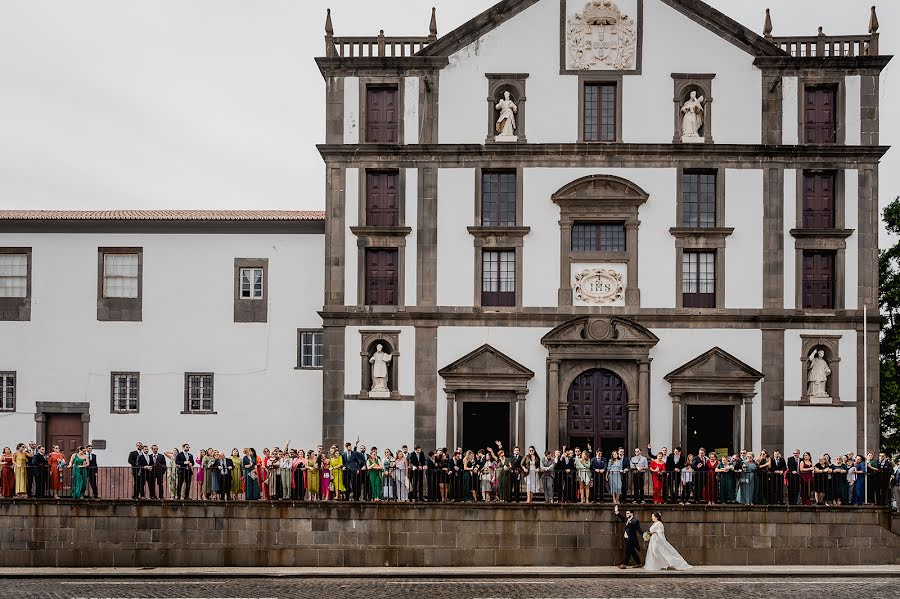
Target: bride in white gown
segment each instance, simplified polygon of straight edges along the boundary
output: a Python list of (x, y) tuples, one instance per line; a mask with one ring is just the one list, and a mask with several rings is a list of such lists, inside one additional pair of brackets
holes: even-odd
[(644, 565), (644, 570), (662, 570), (671, 567), (677, 570), (684, 570), (692, 568), (666, 539), (660, 512), (656, 512), (651, 515), (653, 523), (649, 530), (651, 536), (648, 545)]

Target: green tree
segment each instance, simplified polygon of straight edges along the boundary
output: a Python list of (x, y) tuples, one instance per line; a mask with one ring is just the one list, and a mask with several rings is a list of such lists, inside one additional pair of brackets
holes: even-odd
[[(900, 241), (892, 246), (879, 252), (879, 303), (881, 315), (884, 320), (880, 343), (880, 380), (881, 432), (882, 446), (891, 454), (900, 453)], [(893, 200), (884, 210), (883, 217), (887, 231), (900, 236), (900, 197)]]

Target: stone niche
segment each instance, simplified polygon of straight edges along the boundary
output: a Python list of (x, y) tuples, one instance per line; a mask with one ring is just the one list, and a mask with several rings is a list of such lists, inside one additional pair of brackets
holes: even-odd
[[(398, 381), (399, 361), (399, 330), (360, 330), (361, 338), (360, 352), (361, 362), (361, 383), (358, 399), (401, 399)], [(388, 365), (387, 385), (389, 390), (386, 394), (372, 394), (372, 370), (369, 361), (379, 344), (382, 345), (382, 351), (391, 355), (391, 360)]]
[[(712, 84), (715, 74), (703, 73), (671, 73), (674, 88), (673, 93), (674, 126), (673, 143), (713, 143), (712, 128), (713, 105)], [(690, 101), (692, 92), (700, 102), (702, 109), (702, 124), (698, 130), (699, 137), (692, 139), (684, 138), (682, 108)]]
[[(527, 143), (526, 130), (526, 80), (530, 74), (526, 73), (487, 73), (486, 77), (488, 81), (487, 100), (487, 111), (488, 117), (486, 139), (486, 143)], [(500, 101), (504, 99), (506, 91), (510, 94), (510, 100), (516, 105), (515, 122), (515, 135), (506, 137), (499, 135), (496, 128), (500, 112), (497, 106)]]
[[(840, 362), (839, 347), (840, 335), (801, 335), (801, 374), (800, 405), (830, 405), (839, 406), (843, 405), (839, 395), (839, 386)], [(824, 354), (823, 358), (831, 371), (826, 380), (826, 387), (827, 397), (810, 397), (808, 393), (809, 389), (809, 370), (810, 354), (815, 350), (821, 350)]]

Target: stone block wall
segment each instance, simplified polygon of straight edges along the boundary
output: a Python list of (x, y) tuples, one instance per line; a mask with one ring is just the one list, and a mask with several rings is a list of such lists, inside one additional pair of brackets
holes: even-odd
[[(0, 566), (121, 567), (278, 566), (589, 566), (618, 564), (622, 551), (622, 528), (609, 506), (576, 506), (369, 504), (266, 502), (214, 502), (42, 501), (0, 501)], [(899, 518), (880, 508), (835, 509), (715, 506), (660, 506), (669, 540), (695, 565), (857, 564), (900, 564), (900, 533)], [(645, 529), (649, 527), (651, 508), (637, 509)]]

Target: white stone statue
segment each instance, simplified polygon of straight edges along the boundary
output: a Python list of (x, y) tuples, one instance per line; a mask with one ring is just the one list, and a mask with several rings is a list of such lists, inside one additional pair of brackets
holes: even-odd
[(509, 91), (505, 91), (502, 97), (495, 106), (495, 109), (499, 111), (499, 116), (496, 122), (495, 127), (496, 132), (495, 141), (517, 141), (516, 128), (516, 115), (518, 110), (517, 106), (511, 99)]
[(682, 142), (689, 143), (702, 143), (706, 140), (698, 133), (703, 124), (704, 100), (703, 96), (698, 97), (696, 91), (691, 91), (689, 99), (685, 102), (681, 108), (682, 120)]
[(832, 372), (824, 358), (824, 351), (814, 349), (809, 357), (808, 364), (808, 382), (807, 393), (809, 398), (830, 398), (826, 389), (827, 379)]
[(382, 344), (376, 345), (376, 352), (370, 357), (369, 362), (371, 364), (372, 386), (369, 395), (372, 397), (387, 397), (391, 394), (388, 385), (388, 365), (392, 359), (392, 355), (384, 352)]

